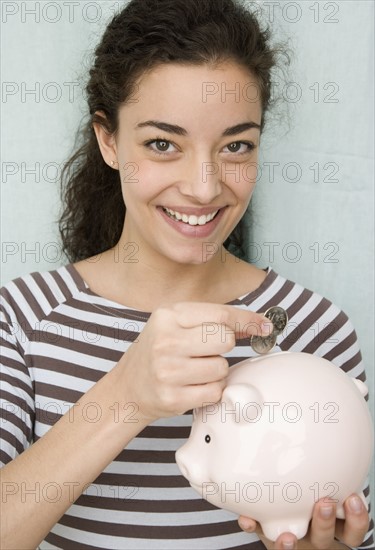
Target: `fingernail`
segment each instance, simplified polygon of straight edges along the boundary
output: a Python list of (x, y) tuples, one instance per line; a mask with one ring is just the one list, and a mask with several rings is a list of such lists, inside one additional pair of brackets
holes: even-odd
[(360, 498), (356, 496), (354, 496), (349, 499), (349, 504), (351, 511), (358, 514), (362, 512), (363, 508), (363, 504)]
[(333, 506), (331, 505), (326, 505), (328, 506), (324, 506), (320, 507), (320, 514), (323, 519), (328, 519), (332, 516), (333, 512)]
[(268, 320), (264, 320), (262, 323), (261, 328), (262, 334), (266, 336), (271, 335), (274, 329), (274, 328), (272, 323)]
[(295, 548), (295, 541), (284, 541), (282, 544), (282, 548), (285, 550), (294, 550)]

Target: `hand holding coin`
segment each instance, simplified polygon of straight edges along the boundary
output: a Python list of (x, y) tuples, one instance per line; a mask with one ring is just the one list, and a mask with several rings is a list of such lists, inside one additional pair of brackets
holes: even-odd
[(274, 327), (273, 332), (269, 335), (265, 337), (256, 336), (252, 336), (250, 340), (250, 344), (252, 348), (256, 353), (261, 354), (265, 354), (271, 351), (275, 347), (277, 339), (277, 336), (281, 334), (287, 325), (288, 321), (288, 316), (286, 312), (283, 308), (275, 306), (267, 310), (264, 315), (272, 322)]

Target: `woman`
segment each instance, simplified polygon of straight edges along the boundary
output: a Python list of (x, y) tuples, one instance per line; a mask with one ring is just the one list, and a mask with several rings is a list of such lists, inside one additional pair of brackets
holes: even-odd
[[(60, 226), (65, 249), (72, 263), (55, 271), (18, 278), (3, 289), (3, 319), (5, 323), (4, 372), (6, 408), (4, 430), (3, 475), (4, 493), (2, 547), (7, 548), (155, 548), (317, 548), (370, 547), (369, 516), (360, 498), (354, 495), (345, 502), (346, 521), (335, 521), (335, 505), (323, 501), (316, 504), (310, 531), (302, 542), (285, 532), (274, 544), (264, 538), (251, 517), (239, 519), (202, 501), (179, 473), (173, 455), (189, 432), (191, 409), (220, 399), (229, 366), (252, 354), (247, 340), (251, 334), (268, 335), (273, 327), (262, 314), (270, 304), (285, 307), (296, 327), (292, 334), (282, 335), (277, 348), (321, 354), (350, 373), (365, 379), (355, 335), (348, 318), (330, 302), (271, 271), (257, 269), (228, 251), (240, 247), (241, 223), (255, 186), (258, 151), (271, 93), (271, 73), (278, 53), (270, 47), (268, 32), (262, 32), (255, 17), (233, 0), (158, 0), (133, 0), (109, 25), (98, 48), (87, 89), (90, 119), (84, 134), (85, 141), (66, 169), (65, 207)], [(307, 334), (312, 322), (319, 327), (314, 339)]]

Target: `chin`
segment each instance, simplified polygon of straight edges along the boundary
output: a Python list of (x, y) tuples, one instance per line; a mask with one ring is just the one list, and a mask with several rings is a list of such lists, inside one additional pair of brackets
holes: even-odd
[(185, 258), (171, 258), (171, 260), (180, 265), (186, 265), (197, 266), (202, 265), (206, 263), (201, 256), (200, 258), (197, 257), (187, 257)]
[(212, 255), (209, 259), (204, 258), (203, 252), (201, 248), (198, 250), (194, 251), (185, 251), (187, 252), (182, 251), (178, 254), (173, 255), (168, 258), (175, 263), (181, 265), (186, 265), (197, 266), (202, 265), (208, 263), (208, 261), (212, 259)]
[(208, 255), (205, 251), (205, 243), (200, 240), (199, 241), (187, 243), (176, 243), (162, 242), (158, 243), (157, 252), (160, 256), (165, 258), (165, 260), (179, 265), (186, 265), (197, 266), (206, 264), (215, 257), (217, 253), (220, 253), (222, 245), (215, 242), (210, 243), (210, 252), (213, 251)]

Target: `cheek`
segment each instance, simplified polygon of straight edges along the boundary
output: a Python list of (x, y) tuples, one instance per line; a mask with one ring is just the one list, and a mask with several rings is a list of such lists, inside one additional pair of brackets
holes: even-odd
[(251, 162), (244, 164), (241, 171), (243, 180), (247, 185), (249, 189), (253, 190), (256, 184), (256, 183), (258, 176), (258, 163), (256, 162)]
[(129, 195), (136, 196), (138, 200), (150, 200), (155, 197), (174, 182), (176, 174), (172, 167), (166, 163), (157, 163), (149, 161), (141, 162), (129, 162), (123, 165), (121, 172), (121, 179), (124, 192), (124, 196)]
[(248, 198), (252, 193), (255, 187), (258, 176), (258, 163), (254, 159), (245, 163), (231, 164), (222, 164), (221, 174), (223, 183), (231, 189), (235, 195), (242, 199)]

